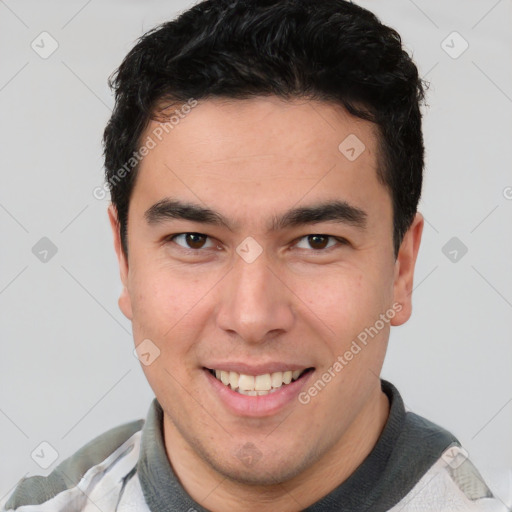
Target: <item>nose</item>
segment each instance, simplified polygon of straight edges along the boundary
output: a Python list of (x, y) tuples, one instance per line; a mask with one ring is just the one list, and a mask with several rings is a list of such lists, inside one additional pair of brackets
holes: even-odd
[(249, 263), (240, 257), (235, 258), (233, 267), (225, 278), (226, 282), (222, 288), (220, 302), (217, 312), (217, 322), (219, 327), (232, 335), (236, 335), (247, 343), (253, 344), (264, 343), (291, 329), (294, 321), (293, 294), (286, 284), (279, 270), (271, 267), (264, 251), (256, 260)]

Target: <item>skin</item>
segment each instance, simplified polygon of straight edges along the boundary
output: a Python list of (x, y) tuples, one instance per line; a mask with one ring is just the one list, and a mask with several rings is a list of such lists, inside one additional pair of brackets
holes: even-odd
[[(110, 206), (109, 213), (123, 287), (118, 306), (132, 322), (135, 344), (149, 338), (161, 351), (153, 363), (142, 368), (164, 412), (164, 433), (167, 456), (182, 485), (195, 500), (211, 511), (235, 510), (292, 512), (306, 508), (342, 483), (362, 462), (375, 445), (389, 415), (389, 401), (381, 389), (379, 377), (386, 351), (391, 325), (401, 325), (410, 318), (414, 268), (423, 230), (423, 216), (417, 213), (395, 261), (392, 242), (392, 205), (389, 191), (377, 180), (377, 135), (373, 124), (350, 116), (341, 107), (327, 103), (269, 97), (244, 100), (210, 99), (199, 103), (141, 162), (128, 213), (128, 259), (122, 251), (115, 208)], [(307, 405), (294, 400), (274, 414), (256, 418), (231, 413), (207, 383), (203, 367), (213, 362), (265, 363), (278, 361), (316, 368), (305, 390), (343, 355), (357, 336), (395, 304), (401, 304), (401, 310)], [(368, 212), (366, 230), (330, 221), (273, 232), (266, 231), (270, 218), (291, 208), (329, 199), (341, 199)], [(238, 226), (233, 230), (175, 218), (150, 227), (143, 212), (166, 196), (195, 202), (221, 213)], [(349, 161), (337, 147), (350, 134), (355, 134), (367, 147), (355, 161)], [(235, 250), (247, 236), (254, 238), (264, 251), (249, 264)], [(183, 236), (171, 241), (165, 237), (182, 233), (201, 233), (208, 236), (194, 245)], [(239, 456), (247, 442), (258, 456), (249, 464)], [(307, 238), (314, 233), (346, 239), (345, 245), (330, 237), (322, 245)], [(144, 138), (159, 125), (153, 121), (147, 128)]]

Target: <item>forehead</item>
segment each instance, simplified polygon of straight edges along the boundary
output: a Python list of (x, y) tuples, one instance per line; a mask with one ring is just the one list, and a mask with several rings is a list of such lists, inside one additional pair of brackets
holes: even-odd
[[(176, 104), (162, 112), (163, 124), (152, 120), (145, 134), (156, 133), (157, 137), (177, 151), (177, 157), (181, 159), (183, 152), (187, 152), (188, 160), (196, 158), (214, 163), (216, 158), (255, 158), (276, 155), (282, 158), (288, 156), (290, 160), (319, 160), (323, 162), (330, 156), (336, 159), (344, 155), (350, 162), (364, 148), (363, 159), (365, 164), (375, 167), (378, 142), (377, 130), (373, 124), (349, 114), (341, 105), (305, 99), (286, 100), (273, 96), (239, 100), (228, 98), (215, 98), (200, 101), (197, 106), (190, 109), (186, 103)], [(348, 146), (355, 146), (356, 154), (342, 153), (350, 147), (340, 146), (348, 136), (350, 140)], [(171, 119), (173, 123), (165, 123), (165, 119)]]
[[(266, 208), (274, 208), (277, 203), (285, 204), (336, 196), (355, 205), (371, 202), (370, 208), (379, 209), (379, 202), (389, 202), (388, 190), (377, 180), (378, 138), (374, 124), (349, 115), (340, 105), (303, 99), (287, 101), (274, 97), (258, 97), (246, 100), (223, 99), (219, 98), (200, 101), (194, 108), (183, 108), (186, 103), (176, 104), (166, 110), (162, 122), (151, 121), (141, 139), (143, 144), (152, 139), (152, 148), (141, 162), (135, 188), (146, 199), (144, 203), (156, 203), (166, 196), (186, 196), (191, 200), (216, 205), (216, 211), (239, 211), (249, 203), (261, 211)], [(165, 124), (164, 119), (171, 119), (172, 123)]]

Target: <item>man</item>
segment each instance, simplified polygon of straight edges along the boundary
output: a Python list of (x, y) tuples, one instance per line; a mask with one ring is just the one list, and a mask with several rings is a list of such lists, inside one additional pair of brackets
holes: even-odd
[(155, 398), (145, 419), (117, 427), (99, 436), (58, 466), (48, 478), (32, 477), (20, 482), (3, 510), (36, 511), (299, 511), (503, 511), (507, 508), (494, 496), (453, 434), (405, 409), (397, 388), (380, 378), (391, 326), (403, 325), (410, 317), (414, 269), (424, 222), (417, 208), (421, 192), (424, 149), (421, 128), (422, 83), (396, 32), (380, 23), (372, 13), (343, 0), (276, 0), (254, 1), (217, 0), (200, 2), (176, 19), (146, 34), (125, 58), (113, 81), (117, 103), (104, 135), (106, 176), (112, 199), (109, 214), (123, 287), (118, 306), (132, 322), (135, 346)]

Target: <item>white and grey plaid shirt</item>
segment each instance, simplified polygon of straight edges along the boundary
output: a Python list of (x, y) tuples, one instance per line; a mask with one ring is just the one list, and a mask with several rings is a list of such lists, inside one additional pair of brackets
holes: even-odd
[[(304, 511), (310, 512), (342, 511), (347, 512), (510, 512), (509, 508), (493, 494), (454, 436), (435, 424), (405, 409), (401, 396), (392, 383), (382, 380), (382, 388), (389, 397), (391, 405), (390, 414), (384, 429), (374, 449), (352, 475), (338, 487)], [(189, 496), (176, 477), (166, 456), (162, 430), (163, 413), (160, 404), (154, 398), (145, 421), (139, 420), (115, 428), (97, 437), (63, 462), (48, 477), (34, 476), (21, 480), (13, 492), (0, 506), (1, 512), (208, 512)]]

